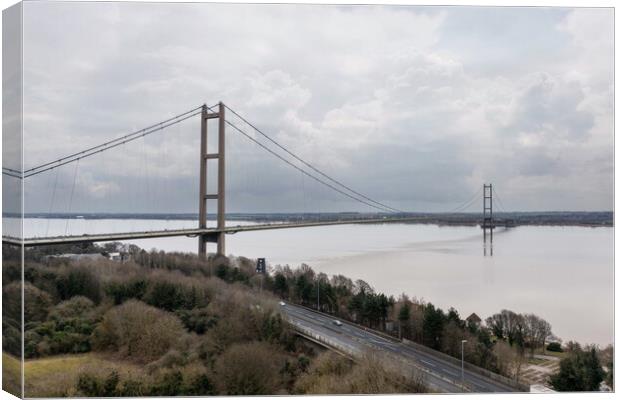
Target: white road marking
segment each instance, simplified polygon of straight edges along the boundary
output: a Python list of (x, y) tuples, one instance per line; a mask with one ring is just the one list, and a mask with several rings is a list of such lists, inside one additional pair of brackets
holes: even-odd
[(458, 375), (453, 372), (442, 368), (441, 370), (446, 373), (453, 376), (457, 376), (457, 377), (461, 375)]
[(424, 360), (420, 360), (421, 362), (433, 367), (437, 366), (436, 365), (430, 362)]

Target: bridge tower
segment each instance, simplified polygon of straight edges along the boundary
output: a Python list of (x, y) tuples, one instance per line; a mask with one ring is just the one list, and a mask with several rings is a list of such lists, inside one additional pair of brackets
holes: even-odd
[(492, 184), (483, 184), (483, 228), (493, 227), (493, 215)]
[(482, 223), (483, 233), (483, 237), (485, 248), (485, 254), (486, 256), (487, 229), (489, 229), (491, 252), (491, 256), (493, 251), (493, 231), (494, 227), (493, 212), (493, 193), (492, 184), (483, 184), (483, 219)]
[[(207, 200), (217, 200), (217, 227), (216, 232), (208, 234), (199, 235), (198, 251), (199, 257), (206, 258), (207, 250), (207, 242), (213, 242), (217, 243), (217, 255), (225, 255), (225, 235), (224, 231), (225, 225), (225, 105), (220, 101), (217, 112), (211, 112), (205, 103), (202, 108), (201, 119), (200, 163), (199, 206), (199, 228), (204, 229), (207, 227)], [(209, 153), (207, 148), (208, 128), (208, 119), (218, 119), (218, 146), (217, 153)], [(217, 193), (207, 193), (207, 170), (209, 161), (217, 160)]]

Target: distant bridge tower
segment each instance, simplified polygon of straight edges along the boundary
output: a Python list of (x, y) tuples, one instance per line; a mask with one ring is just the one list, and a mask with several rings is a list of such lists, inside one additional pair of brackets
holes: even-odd
[(493, 193), (492, 184), (483, 184), (483, 218), (482, 225), (483, 231), (484, 249), (484, 253), (486, 256), (487, 230), (489, 230), (490, 240), (490, 255), (493, 256), (493, 231), (494, 227), (493, 212)]
[[(202, 106), (201, 121), (200, 163), (199, 206), (199, 228), (205, 229), (207, 226), (207, 200), (217, 200), (217, 233), (199, 235), (198, 253), (200, 258), (206, 258), (207, 250), (207, 242), (213, 242), (217, 243), (217, 255), (225, 255), (225, 235), (224, 231), (225, 225), (225, 105), (220, 101), (217, 112), (210, 112), (206, 104)], [(218, 119), (218, 145), (217, 153), (208, 153), (207, 148), (207, 123), (209, 119)], [(207, 193), (207, 168), (210, 160), (217, 160), (217, 193), (211, 194)]]

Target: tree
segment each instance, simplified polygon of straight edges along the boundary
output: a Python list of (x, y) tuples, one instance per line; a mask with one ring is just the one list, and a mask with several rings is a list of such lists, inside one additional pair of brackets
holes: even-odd
[(346, 295), (352, 293), (354, 289), (354, 285), (351, 279), (345, 276), (341, 275), (333, 275), (331, 279), (331, 284), (337, 289), (339, 294)]
[(442, 310), (438, 308), (435, 308), (433, 304), (429, 303), (424, 307), (423, 332), (423, 340), (424, 344), (438, 350), (441, 344), (441, 338), (443, 334), (443, 327), (446, 317)]
[(486, 325), (491, 331), (493, 335), (497, 338), (501, 340), (505, 339), (505, 332), (503, 319), (501, 314), (496, 313), (486, 319)]
[(551, 337), (553, 335), (552, 330), (551, 324), (544, 320), (545, 319), (539, 318), (537, 329), (539, 340), (542, 344), (543, 352), (544, 353), (545, 346), (547, 339)]
[(447, 318), (448, 321), (452, 321), (461, 328), (465, 328), (465, 321), (461, 320), (460, 316), (458, 312), (455, 308), (451, 307), (450, 307), (448, 311)]
[(286, 298), (288, 294), (288, 284), (285, 276), (280, 272), (276, 273), (276, 274), (274, 278), (274, 289), (275, 293), (281, 297)]
[(532, 357), (536, 348), (542, 346), (544, 352), (544, 348), (547, 338), (552, 335), (551, 329), (551, 325), (543, 319), (533, 314), (527, 314), (522, 317), (523, 323), (524, 340), (528, 345), (530, 349), (530, 357)]
[(506, 376), (511, 377), (518, 381), (520, 377), (521, 369), (524, 359), (522, 353), (512, 347), (507, 343), (503, 341), (498, 341), (493, 347), (493, 353), (496, 359), (497, 369), (500, 374)]
[(607, 365), (607, 369), (608, 369), (607, 373), (605, 377), (605, 381), (609, 386), (609, 387), (613, 389), (614, 385), (613, 384), (614, 380), (613, 379), (613, 374), (614, 362), (612, 357), (608, 362)]
[(360, 293), (360, 292), (368, 294), (374, 293), (374, 291), (372, 287), (366, 282), (360, 279), (359, 279), (355, 281), (355, 286), (354, 290), (356, 293)]
[(313, 286), (311, 282), (306, 276), (302, 274), (302, 275), (298, 276), (295, 283), (295, 294), (302, 304), (308, 304), (312, 297), (313, 293)]
[(9, 284), (3, 287), (3, 315), (4, 319), (14, 322), (21, 327), (22, 309), (22, 290), (24, 295), (23, 314), (25, 324), (44, 321), (52, 304), (52, 298), (48, 293), (27, 282), (23, 284), (17, 281)]
[(614, 357), (614, 350), (613, 345), (609, 345), (601, 351), (600, 351), (599, 355), (601, 362), (607, 369), (605, 377), (605, 381), (608, 386), (613, 389), (613, 379)]
[(407, 336), (408, 336), (410, 316), (411, 309), (408, 302), (404, 302), (400, 309), (398, 314), (399, 328), (399, 336), (402, 340), (403, 336), (403, 332)]
[(384, 331), (386, 327), (386, 321), (388, 313), (388, 309), (394, 304), (393, 298), (388, 299), (382, 292), (378, 297), (379, 317), (380, 315), (381, 323), (381, 327)]
[(497, 362), (497, 358), (493, 352), (493, 342), (491, 341), (489, 331), (485, 328), (480, 328), (474, 333), (469, 333), (475, 336), (475, 347), (474, 352), (470, 361), (474, 364), (490, 370), (494, 372), (499, 372)]
[(364, 297), (363, 293), (358, 293), (350, 298), (349, 302), (347, 306), (350, 313), (353, 314), (354, 320), (359, 323), (362, 317), (363, 305), (363, 297)]
[(466, 332), (459, 326), (457, 322), (452, 319), (448, 319), (444, 324), (441, 341), (441, 351), (452, 356), (460, 358), (462, 340), (467, 340), (467, 348), (472, 347), (471, 341), (476, 339), (474, 339), (468, 335), (466, 337)]
[(584, 364), (585, 374), (585, 380), (586, 390), (592, 391), (596, 391), (600, 390), (600, 385), (605, 377), (604, 371), (599, 360), (596, 348), (593, 346), (586, 351), (585, 356)]
[(92, 270), (85, 266), (79, 265), (81, 266), (73, 266), (65, 268), (56, 278), (56, 289), (58, 294), (62, 300), (66, 300), (78, 295), (81, 295), (90, 298), (94, 303), (98, 304), (101, 299), (101, 289), (99, 279)]
[(516, 343), (518, 346), (523, 347), (525, 342), (524, 335), (525, 325), (523, 316), (512, 311), (504, 309), (499, 313), (492, 316), (486, 319), (487, 326), (498, 339), (507, 339), (511, 346)]
[(584, 350), (576, 349), (571, 352), (567, 358), (563, 359), (560, 363), (560, 370), (555, 374), (550, 377), (550, 382), (554, 389), (560, 391), (598, 391), (605, 375), (594, 347), (590, 347)]

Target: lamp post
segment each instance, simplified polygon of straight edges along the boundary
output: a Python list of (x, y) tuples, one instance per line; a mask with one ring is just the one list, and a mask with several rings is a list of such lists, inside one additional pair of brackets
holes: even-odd
[(461, 374), (463, 390), (464, 390), (464, 344), (468, 341), (466, 340), (462, 340), (461, 343), (462, 362), (461, 365)]
[(320, 277), (321, 276), (317, 275), (317, 311), (321, 312), (320, 311)]

